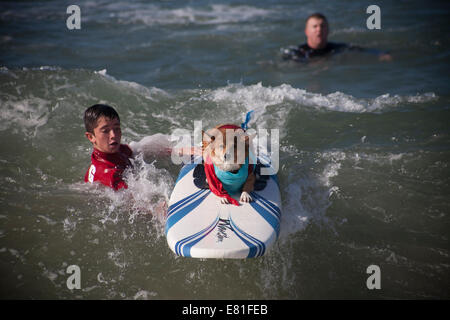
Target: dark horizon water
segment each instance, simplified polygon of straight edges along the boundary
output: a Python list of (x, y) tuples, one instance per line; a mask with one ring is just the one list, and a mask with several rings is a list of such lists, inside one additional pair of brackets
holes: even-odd
[[(366, 29), (368, 1), (137, 1), (78, 1), (81, 11), (81, 30), (66, 29), (66, 9), (72, 1), (1, 1), (0, 5), (0, 202), (0, 297), (14, 299), (449, 299), (450, 168), (449, 22), (450, 5), (446, 2), (381, 1), (381, 30)], [(90, 162), (91, 145), (84, 136), (83, 111), (96, 102), (113, 105), (121, 116), (123, 141), (145, 149), (154, 148), (178, 129), (193, 130), (194, 121), (201, 120), (205, 129), (224, 122), (241, 123), (247, 111), (254, 110), (250, 128), (280, 129), (280, 164), (279, 177), (283, 209), (280, 239), (265, 257), (246, 260), (216, 260), (176, 258), (166, 244), (163, 213), (180, 168), (166, 158), (136, 157), (135, 171), (125, 174), (130, 188), (122, 193), (82, 183)], [(304, 42), (303, 24), (306, 17), (317, 10), (327, 15), (330, 25), (329, 40), (390, 52), (393, 61), (380, 61), (376, 55), (363, 52), (347, 52), (306, 64), (281, 60), (280, 49)], [(66, 285), (68, 265), (79, 265), (82, 277), (81, 290), (69, 290)], [(381, 270), (381, 290), (368, 290), (366, 268), (376, 264)]]

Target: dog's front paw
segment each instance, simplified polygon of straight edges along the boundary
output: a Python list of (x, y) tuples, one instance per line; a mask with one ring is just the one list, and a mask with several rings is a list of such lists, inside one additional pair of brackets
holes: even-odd
[(227, 198), (223, 197), (222, 197), (220, 201), (222, 204), (229, 204), (229, 202)]
[(241, 202), (245, 202), (247, 203), (253, 201), (253, 200), (249, 193), (248, 193), (244, 191), (241, 193), (240, 200)]

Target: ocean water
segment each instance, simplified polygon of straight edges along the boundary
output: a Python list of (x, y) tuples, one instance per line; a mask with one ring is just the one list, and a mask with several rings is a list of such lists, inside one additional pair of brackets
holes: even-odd
[[(368, 1), (92, 1), (76, 1), (81, 10), (81, 30), (66, 29), (67, 8), (73, 1), (1, 1), (0, 8), (0, 298), (27, 299), (444, 299), (450, 298), (450, 199), (450, 97), (449, 85), (450, 46), (449, 3), (442, 1), (377, 1), (381, 11), (381, 30), (368, 30), (366, 25)], [(152, 154), (177, 129), (193, 130), (195, 121), (201, 120), (205, 129), (224, 122), (241, 123), (248, 110), (254, 110), (250, 128), (280, 129), (280, 182), (283, 210), (280, 238), (265, 257), (246, 260), (208, 260), (176, 257), (168, 248), (164, 233), (164, 213), (180, 167)], [(113, 105), (121, 116), (123, 135), (122, 141), (146, 152), (134, 160), (135, 170), (125, 173), (130, 188), (120, 193), (83, 182), (93, 148), (84, 136), (83, 111), (95, 102)], [(303, 29), (304, 19), (316, 10), (326, 14), (330, 23), (329, 41), (345, 42), (392, 53), (393, 61), (380, 61), (375, 54), (349, 51), (305, 64), (281, 60), (280, 49), (304, 42)], [(369, 290), (366, 284), (369, 265), (380, 266), (381, 289)], [(70, 264), (81, 269), (81, 289), (68, 290), (66, 283)]]

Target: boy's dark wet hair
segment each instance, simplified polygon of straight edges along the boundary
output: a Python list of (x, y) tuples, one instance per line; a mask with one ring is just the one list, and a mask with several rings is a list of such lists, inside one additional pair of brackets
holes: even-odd
[(85, 110), (84, 116), (84, 121), (85, 127), (87, 132), (94, 133), (94, 130), (97, 125), (97, 120), (101, 117), (109, 118), (111, 120), (118, 119), (120, 123), (120, 118), (118, 114), (115, 109), (110, 106), (103, 104), (96, 104)]

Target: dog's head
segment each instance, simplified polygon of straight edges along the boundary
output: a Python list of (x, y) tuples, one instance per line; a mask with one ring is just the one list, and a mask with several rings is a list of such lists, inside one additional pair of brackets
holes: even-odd
[(202, 142), (203, 154), (204, 159), (210, 158), (213, 163), (221, 170), (234, 172), (239, 170), (245, 162), (245, 160), (249, 155), (250, 137), (238, 126), (226, 124), (222, 124), (203, 133), (203, 138)]

